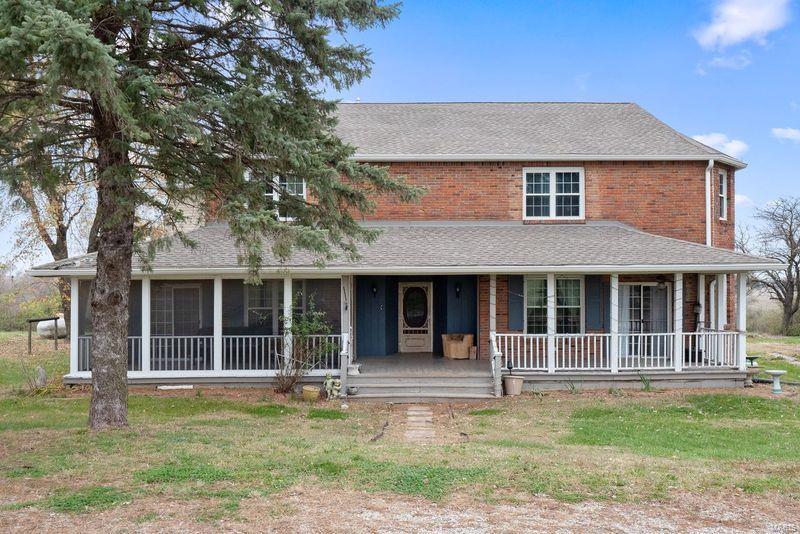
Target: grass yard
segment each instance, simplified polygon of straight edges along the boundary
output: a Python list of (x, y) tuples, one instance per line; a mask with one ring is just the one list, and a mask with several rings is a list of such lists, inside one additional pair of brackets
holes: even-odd
[[(479, 404), (438, 405), (433, 408), (437, 440), (431, 445), (404, 441), (405, 407), (351, 402), (346, 410), (337, 403), (306, 404), (275, 396), (266, 390), (206, 389), (165, 393), (135, 387), (130, 398), (130, 428), (97, 434), (86, 431), (87, 391), (51, 388), (48, 394), (32, 397), (21, 393), (25, 367), (15, 355), (19, 335), (0, 338), (0, 367), (3, 371), (0, 399), (0, 531), (30, 528), (54, 530), (77, 525), (87, 529), (124, 529), (261, 530), (265, 528), (334, 530), (343, 522), (366, 529), (387, 520), (398, 530), (434, 530), (466, 525), (504, 524), (509, 530), (525, 528), (534, 517), (538, 527), (564, 525), (564, 514), (573, 514), (576, 521), (604, 521), (605, 528), (670, 524), (680, 530), (709, 520), (708, 506), (732, 508), (727, 526), (744, 526), (752, 518), (747, 506), (780, 525), (794, 526), (800, 514), (800, 401), (797, 388), (789, 388), (782, 398), (771, 397), (765, 385), (750, 391), (626, 392), (614, 391), (530, 395)], [(42, 350), (35, 358), (54, 369), (64, 369), (66, 356)]]
[[(757, 336), (748, 336), (748, 354), (759, 355), (758, 364), (765, 369), (781, 369), (788, 372), (781, 380), (800, 383), (800, 336), (790, 337), (768, 336), (755, 335)], [(769, 379), (768, 375), (762, 372), (761, 377)]]

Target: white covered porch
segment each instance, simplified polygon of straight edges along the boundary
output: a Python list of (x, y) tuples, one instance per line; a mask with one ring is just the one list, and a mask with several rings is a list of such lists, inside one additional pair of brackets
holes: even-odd
[[(746, 369), (746, 331), (747, 295), (746, 272), (734, 273), (672, 273), (670, 283), (665, 285), (670, 292), (669, 324), (651, 328), (636, 327), (620, 317), (622, 291), (619, 272), (610, 274), (609, 309), (610, 320), (608, 330), (601, 332), (561, 333), (557, 332), (557, 316), (556, 273), (546, 274), (546, 331), (542, 333), (502, 332), (497, 327), (497, 275), (491, 275), (489, 285), (489, 348), (496, 394), (500, 394), (502, 374), (520, 374), (533, 381), (548, 374), (551, 382), (558, 376), (564, 379), (594, 377), (598, 375), (618, 376), (624, 374), (663, 376), (667, 374), (717, 371), (743, 373)], [(735, 324), (728, 323), (728, 279), (735, 282)], [(694, 308), (688, 311), (684, 286), (688, 276), (695, 277), (696, 302), (692, 302)], [(695, 329), (685, 332), (684, 326), (690, 314), (696, 314)]]

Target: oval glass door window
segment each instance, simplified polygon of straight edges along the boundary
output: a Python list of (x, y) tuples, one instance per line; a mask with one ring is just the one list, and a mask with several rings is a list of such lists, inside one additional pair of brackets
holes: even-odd
[(428, 313), (428, 301), (426, 291), (420, 287), (410, 287), (405, 290), (403, 298), (403, 318), (407, 327), (412, 328), (420, 328), (424, 327), (427, 321)]

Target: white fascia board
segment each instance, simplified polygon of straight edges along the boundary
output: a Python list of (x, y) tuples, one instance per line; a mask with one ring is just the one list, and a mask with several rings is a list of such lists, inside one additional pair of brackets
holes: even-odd
[[(752, 272), (780, 269), (783, 265), (774, 263), (744, 264), (731, 263), (727, 264), (605, 265), (560, 265), (538, 266), (512, 265), (492, 265), (472, 266), (468, 265), (450, 266), (384, 266), (378, 267), (362, 266), (317, 268), (313, 267), (300, 267), (287, 269), (294, 275), (300, 274), (308, 277), (329, 278), (352, 274), (361, 275), (378, 275), (383, 274), (406, 275), (457, 274), (531, 274), (539, 273), (628, 274)], [(185, 268), (158, 269), (148, 272), (132, 270), (132, 278), (137, 279), (148, 275), (151, 279), (164, 278), (206, 278), (210, 276), (219, 276), (233, 278), (242, 278), (248, 274), (247, 268), (234, 267), (230, 268), (195, 269)], [(61, 277), (65, 276), (88, 277), (94, 276), (94, 270), (81, 270), (31, 271), (27, 273), (33, 277)], [(286, 267), (279, 269), (261, 269), (261, 275), (266, 278), (283, 276), (287, 271)]]
[(355, 154), (350, 159), (361, 162), (389, 162), (432, 161), (441, 162), (450, 161), (454, 162), (467, 161), (551, 161), (559, 162), (572, 161), (707, 161), (711, 158), (731, 166), (737, 169), (743, 169), (747, 167), (746, 163), (726, 155), (720, 154), (692, 155), (626, 155), (564, 154), (549, 155), (533, 154)]

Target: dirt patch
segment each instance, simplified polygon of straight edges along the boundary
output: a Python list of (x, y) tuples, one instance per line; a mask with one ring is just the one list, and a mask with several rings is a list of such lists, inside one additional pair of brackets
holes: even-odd
[(475, 504), (472, 496), (460, 495), (444, 503), (435, 503), (419, 498), (400, 497), (392, 494), (336, 490), (321, 491), (308, 487), (295, 487), (274, 496), (245, 498), (238, 510), (223, 518), (210, 520), (208, 514), (220, 503), (209, 499), (191, 501), (138, 500), (98, 513), (75, 515), (30, 509), (0, 512), (0, 530), (7, 532), (43, 531), (53, 532), (71, 529), (106, 531), (129, 530), (140, 532), (187, 530), (195, 532), (340, 532), (344, 530), (359, 532), (508, 532), (535, 531), (539, 532), (592, 530), (635, 532), (670, 531), (693, 532), (707, 531), (722, 532), (752, 531), (769, 532), (796, 532), (800, 527), (800, 502), (775, 495), (707, 495), (681, 494), (664, 501), (630, 504), (603, 502), (563, 503), (544, 497), (532, 497), (510, 505)]

